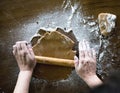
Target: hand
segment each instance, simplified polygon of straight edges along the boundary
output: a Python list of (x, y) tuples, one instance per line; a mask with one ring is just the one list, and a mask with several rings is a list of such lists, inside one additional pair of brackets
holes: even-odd
[(33, 52), (32, 47), (25, 41), (18, 41), (20, 42), (16, 42), (16, 43), (13, 47), (13, 53), (17, 61), (20, 71), (19, 76), (18, 74), (18, 78), (14, 91), (14, 93), (28, 93), (29, 91), (29, 86), (32, 75), (33, 70), (36, 64), (35, 56)]
[(79, 42), (79, 60), (79, 62), (77, 57), (75, 57), (75, 68), (77, 73), (81, 78), (85, 78), (93, 75), (96, 75), (96, 57), (95, 52), (92, 48), (91, 50), (90, 47), (87, 41), (83, 40), (85, 41)]
[(16, 42), (16, 43), (13, 47), (13, 53), (17, 61), (20, 71), (33, 71), (34, 68), (36, 64), (35, 56), (33, 52), (32, 47), (25, 41), (18, 41), (20, 42)]
[[(74, 60), (75, 64), (75, 69), (78, 75), (91, 87), (92, 87), (101, 83), (101, 82), (97, 76), (96, 73), (96, 55), (95, 50), (91, 49), (88, 42), (84, 40), (84, 41), (79, 42), (79, 61), (78, 58), (75, 56)], [(93, 82), (93, 80), (95, 81), (97, 82)]]

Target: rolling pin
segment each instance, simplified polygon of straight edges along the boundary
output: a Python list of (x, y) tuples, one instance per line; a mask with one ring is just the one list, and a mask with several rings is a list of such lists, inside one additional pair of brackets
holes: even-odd
[(45, 64), (52, 65), (64, 66), (69, 67), (74, 67), (74, 60), (64, 59), (51, 57), (37, 56), (35, 56), (35, 58), (37, 61), (37, 63)]

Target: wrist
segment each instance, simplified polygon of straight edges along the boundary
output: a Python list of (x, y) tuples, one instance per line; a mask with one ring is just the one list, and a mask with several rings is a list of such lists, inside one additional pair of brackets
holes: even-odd
[(98, 77), (97, 75), (90, 75), (92, 76), (88, 76), (83, 79), (88, 85), (89, 87), (93, 88), (97, 86), (102, 84), (102, 82)]
[(19, 74), (19, 76), (28, 77), (30, 77), (31, 79), (33, 71), (20, 71)]
[(28, 71), (24, 70), (26, 71), (22, 70), (18, 73), (24, 75), (32, 75), (33, 71), (31, 70), (32, 71)]
[(29, 85), (31, 80), (32, 75), (32, 71), (20, 71), (18, 77), (18, 78), (14, 91), (14, 93), (28, 93), (29, 89)]
[(20, 72), (25, 73), (33, 73), (33, 70), (35, 69), (30, 69), (26, 68), (22, 69), (24, 68), (20, 68)]

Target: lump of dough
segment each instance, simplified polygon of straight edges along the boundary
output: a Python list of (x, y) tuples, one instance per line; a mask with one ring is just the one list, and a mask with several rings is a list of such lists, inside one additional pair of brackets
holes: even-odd
[(100, 13), (98, 16), (98, 21), (101, 34), (105, 36), (109, 35), (115, 27), (116, 15), (108, 13)]

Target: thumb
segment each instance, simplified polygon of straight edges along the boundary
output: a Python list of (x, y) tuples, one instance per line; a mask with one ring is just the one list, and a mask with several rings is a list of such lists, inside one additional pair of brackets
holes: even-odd
[(79, 65), (79, 61), (77, 56), (74, 56), (74, 62), (75, 68)]

